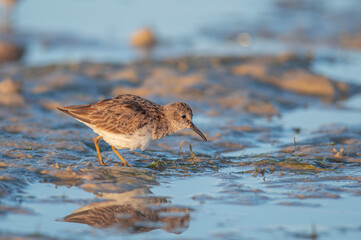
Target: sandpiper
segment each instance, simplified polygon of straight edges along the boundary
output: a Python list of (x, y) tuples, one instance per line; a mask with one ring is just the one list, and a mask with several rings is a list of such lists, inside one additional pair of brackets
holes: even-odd
[(191, 109), (186, 103), (180, 102), (172, 103), (165, 105), (160, 105), (138, 96), (129, 94), (124, 94), (113, 98), (104, 100), (91, 104), (62, 107), (56, 107), (61, 111), (73, 117), (91, 128), (98, 136), (94, 138), (94, 142), (98, 156), (98, 160), (101, 165), (106, 165), (103, 161), (100, 152), (98, 144), (99, 139), (102, 138), (111, 146), (113, 151), (121, 160), (126, 166), (131, 166), (119, 153), (116, 149), (128, 149), (132, 150), (140, 148), (142, 150), (146, 149), (151, 142), (184, 129), (189, 128), (193, 130), (202, 137), (204, 141), (208, 141), (203, 134), (192, 122), (193, 113)]

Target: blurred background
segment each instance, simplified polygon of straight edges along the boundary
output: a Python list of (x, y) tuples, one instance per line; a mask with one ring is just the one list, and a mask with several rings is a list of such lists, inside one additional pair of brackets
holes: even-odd
[[(358, 12), (361, 6), (360, 1), (354, 0), (345, 1), (331, 0), (316, 1), (308, 0), (258, 0), (254, 1), (244, 0), (227, 0), (223, 1), (213, 0), (184, 1), (166, 0), (145, 1), (109, 0), (102, 1), (66, 0), (59, 1), (37, 0), (2, 0), (1, 29), (1, 52), (8, 51), (8, 60), (21, 59), (22, 63), (30, 65), (40, 65), (73, 61), (93, 61), (124, 62), (151, 55), (152, 58), (169, 58), (187, 55), (241, 55), (275, 53), (282, 51), (303, 52), (310, 52), (317, 55), (322, 54), (335, 55), (340, 50), (346, 51), (355, 49), (359, 51), (361, 44), (361, 16)], [(134, 48), (147, 48), (146, 54), (142, 49), (134, 50)]]
[[(361, 193), (361, 0), (355, 0), (142, 0), (0, 0), (0, 239), (117, 239), (124, 236), (128, 239), (292, 239), (361, 239), (360, 197)], [(95, 134), (87, 127), (58, 111), (55, 107), (90, 103), (125, 93), (138, 95), (161, 104), (177, 101), (186, 101), (194, 111), (194, 122), (210, 141), (204, 142), (191, 131), (181, 132), (155, 142), (145, 152), (121, 150), (123, 157), (135, 168), (122, 167), (108, 144), (100, 142), (102, 154), (109, 166), (98, 166), (93, 139)]]

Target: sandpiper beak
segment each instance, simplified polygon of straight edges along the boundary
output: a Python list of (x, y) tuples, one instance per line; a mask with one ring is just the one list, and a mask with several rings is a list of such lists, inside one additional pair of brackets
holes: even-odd
[(191, 122), (190, 128), (203, 138), (204, 141), (207, 141), (207, 139), (199, 129), (192, 123)]

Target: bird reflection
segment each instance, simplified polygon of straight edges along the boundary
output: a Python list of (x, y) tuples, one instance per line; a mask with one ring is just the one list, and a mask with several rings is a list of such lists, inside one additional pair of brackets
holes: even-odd
[(170, 201), (165, 197), (160, 197), (154, 196), (148, 188), (139, 188), (123, 193), (105, 193), (101, 194), (101, 198), (109, 199), (109, 201), (93, 203), (89, 204), (78, 209), (63, 219), (66, 222), (80, 223), (99, 228), (116, 227), (134, 233), (146, 232), (157, 229), (162, 229), (168, 232), (179, 234), (183, 232), (188, 228), (190, 219), (190, 209), (178, 206), (172, 205)]

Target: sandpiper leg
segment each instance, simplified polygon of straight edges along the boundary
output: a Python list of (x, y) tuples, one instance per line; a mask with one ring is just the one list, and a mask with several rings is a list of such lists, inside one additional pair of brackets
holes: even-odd
[(114, 152), (121, 160), (125, 165), (131, 167), (131, 166), (119, 153), (112, 145), (112, 149)]
[(101, 156), (100, 151), (98, 144), (98, 140), (103, 137), (100, 136), (98, 136), (94, 138), (94, 142), (96, 149), (98, 157), (98, 160), (101, 165), (105, 165), (106, 167), (106, 165), (103, 161)]

